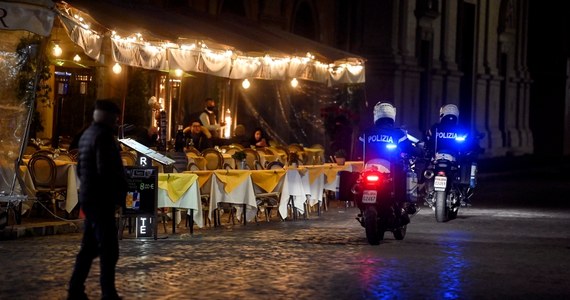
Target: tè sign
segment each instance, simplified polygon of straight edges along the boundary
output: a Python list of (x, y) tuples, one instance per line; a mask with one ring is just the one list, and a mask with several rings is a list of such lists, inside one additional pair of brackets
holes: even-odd
[(145, 237), (153, 237), (153, 231), (154, 227), (153, 222), (153, 218), (149, 216), (138, 216), (136, 219), (136, 238)]

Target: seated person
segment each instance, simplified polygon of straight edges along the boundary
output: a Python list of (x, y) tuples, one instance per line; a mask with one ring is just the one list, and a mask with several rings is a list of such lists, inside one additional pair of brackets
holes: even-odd
[(199, 121), (195, 120), (197, 121), (192, 121), (190, 126), (185, 128), (183, 131), (186, 139), (186, 145), (191, 146), (195, 148), (200, 152), (207, 148), (212, 148), (212, 143), (211, 136), (206, 128), (201, 125)]
[(256, 128), (251, 139), (250, 140), (250, 144), (251, 146), (260, 147), (268, 147), (269, 145), (268, 139), (261, 128)]
[(230, 140), (230, 144), (239, 144), (246, 148), (250, 148), (250, 142), (247, 136), (246, 135), (246, 130), (244, 125), (240, 124), (235, 127), (234, 131), (234, 135)]

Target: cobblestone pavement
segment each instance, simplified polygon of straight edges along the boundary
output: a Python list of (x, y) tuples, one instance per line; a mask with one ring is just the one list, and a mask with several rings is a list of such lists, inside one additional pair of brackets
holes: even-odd
[[(379, 247), (367, 245), (363, 230), (353, 218), (357, 210), (333, 208), (318, 218), (307, 220), (240, 225), (225, 228), (198, 230), (193, 238), (184, 234), (163, 236), (158, 240), (125, 239), (121, 241), (121, 256), (117, 269), (117, 287), (125, 299), (346, 299), (409, 298), (438, 299), (504, 298), (570, 298), (570, 289), (567, 284), (570, 273), (568, 222), (570, 211), (539, 211), (528, 209), (469, 208), (461, 211), (458, 219), (445, 224), (436, 224), (431, 210), (425, 208), (412, 220), (404, 241), (396, 241), (389, 233)], [(66, 288), (80, 240), (79, 233), (4, 241), (0, 245), (0, 299), (64, 299)], [(100, 297), (98, 281), (99, 267), (95, 264), (87, 283), (87, 292), (94, 300)]]
[[(494, 178), (480, 183), (481, 189), (475, 200), (476, 206), (461, 210), (457, 219), (447, 223), (436, 223), (433, 212), (425, 207), (412, 220), (405, 239), (397, 242), (390, 233), (379, 246), (367, 245), (363, 228), (354, 220), (357, 210), (353, 208), (344, 209), (337, 201), (320, 217), (313, 215), (307, 220), (238, 225), (196, 230), (193, 237), (186, 232), (167, 235), (160, 229), (159, 240), (123, 239), (120, 244), (121, 254), (117, 268), (117, 287), (124, 299), (442, 299), (570, 299), (570, 288), (567, 282), (570, 276), (570, 207), (567, 202), (568, 178), (542, 176), (535, 179), (498, 180)], [(80, 234), (59, 235), (0, 241), (0, 299), (64, 299), (75, 256), (79, 248)], [(87, 282), (87, 292), (93, 300), (100, 297), (98, 278), (100, 268), (95, 263)]]

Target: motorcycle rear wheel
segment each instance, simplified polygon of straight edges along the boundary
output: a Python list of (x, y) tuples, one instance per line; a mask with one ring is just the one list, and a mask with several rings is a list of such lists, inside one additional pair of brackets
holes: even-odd
[(378, 225), (377, 214), (376, 208), (371, 206), (366, 208), (364, 212), (364, 224), (366, 236), (367, 240), (370, 245), (378, 245), (383, 238), (384, 232), (380, 232), (380, 229)]
[(407, 229), (407, 225), (404, 225), (398, 228), (393, 231), (394, 238), (397, 240), (403, 240), (406, 234)]
[(443, 191), (436, 191), (435, 194), (435, 200), (436, 202), (435, 207), (435, 211), (436, 221), (439, 222), (447, 222), (449, 219), (448, 212), (448, 208), (446, 203), (447, 193)]

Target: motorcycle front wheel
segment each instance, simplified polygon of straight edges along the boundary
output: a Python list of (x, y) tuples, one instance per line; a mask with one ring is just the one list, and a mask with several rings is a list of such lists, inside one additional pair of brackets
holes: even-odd
[(439, 222), (446, 222), (449, 220), (448, 217), (448, 210), (446, 202), (447, 194), (445, 191), (436, 191), (435, 194), (435, 211), (436, 221)]
[(381, 231), (378, 225), (378, 221), (376, 208), (372, 206), (365, 208), (364, 215), (365, 231), (367, 240), (370, 245), (378, 245), (383, 238), (384, 232), (379, 232)]

